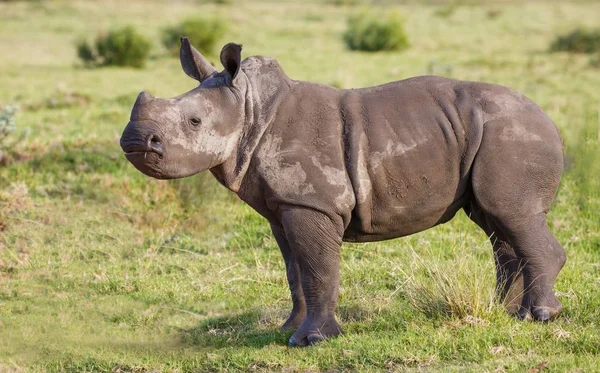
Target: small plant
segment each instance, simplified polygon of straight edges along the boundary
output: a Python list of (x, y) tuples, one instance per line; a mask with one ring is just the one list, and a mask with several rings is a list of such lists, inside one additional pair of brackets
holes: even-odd
[(441, 18), (448, 18), (454, 14), (457, 8), (455, 4), (451, 4), (449, 5), (437, 8), (434, 12), (434, 15)]
[(487, 10), (486, 15), (488, 19), (494, 19), (501, 15), (502, 13), (503, 12), (499, 9), (494, 9), (496, 8)]
[(598, 53), (590, 59), (590, 66), (594, 67), (595, 68), (600, 68), (600, 53)]
[(84, 39), (80, 39), (82, 40), (77, 41), (76, 45), (77, 53), (78, 57), (87, 65), (91, 65), (95, 63), (98, 58), (97, 54), (92, 47), (88, 41)]
[(151, 44), (147, 38), (140, 34), (131, 25), (111, 31), (106, 34), (98, 34), (93, 47), (87, 40), (80, 40), (76, 45), (78, 57), (87, 65), (92, 66), (106, 65), (123, 66), (129, 66), (139, 68), (143, 67), (149, 55)]
[(187, 36), (192, 44), (201, 52), (209, 54), (213, 52), (214, 47), (217, 41), (222, 38), (226, 30), (226, 25), (220, 18), (190, 18), (183, 21), (178, 25), (167, 28), (163, 31), (163, 36), (162, 40), (163, 44), (168, 51), (173, 54), (179, 53), (180, 36)]
[(337, 6), (357, 5), (361, 3), (360, 2), (363, 0), (325, 0), (325, 4)]
[(17, 143), (23, 139), (23, 136), (17, 139), (9, 140), (16, 127), (15, 115), (18, 110), (18, 106), (4, 106), (0, 111), (0, 164), (3, 164), (5, 161), (6, 152), (13, 148)]
[(349, 17), (347, 30), (343, 36), (343, 38), (348, 48), (352, 50), (372, 51), (389, 50), (401, 50), (406, 49), (409, 45), (408, 39), (404, 30), (404, 21), (398, 13), (392, 13), (385, 15), (366, 12), (361, 12)]
[(575, 53), (595, 53), (600, 52), (600, 29), (592, 30), (578, 28), (565, 35), (559, 36), (553, 41), (550, 47), (550, 51), (554, 52), (559, 51), (563, 51)]

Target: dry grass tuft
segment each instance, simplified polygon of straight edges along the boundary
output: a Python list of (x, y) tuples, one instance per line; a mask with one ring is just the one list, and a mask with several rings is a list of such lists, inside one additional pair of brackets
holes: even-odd
[(495, 294), (495, 273), (492, 265), (474, 265), (476, 258), (467, 256), (453, 259), (443, 265), (435, 262), (426, 262), (414, 252), (410, 272), (406, 274), (405, 294), (415, 309), (429, 317), (441, 317), (450, 316), (462, 319), (466, 325), (486, 325), (486, 320), (498, 307)]

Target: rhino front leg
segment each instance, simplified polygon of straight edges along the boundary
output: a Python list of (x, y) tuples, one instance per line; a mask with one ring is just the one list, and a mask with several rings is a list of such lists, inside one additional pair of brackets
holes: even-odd
[(284, 231), (282, 227), (271, 223), (271, 229), (280, 249), (286, 265), (286, 273), (292, 299), (293, 307), (291, 313), (286, 321), (281, 328), (281, 331), (295, 330), (300, 326), (306, 315), (306, 305), (301, 283), (300, 271), (299, 266), (290, 248)]
[(334, 313), (337, 304), (339, 288), (339, 273), (340, 249), (342, 241), (343, 229), (342, 218), (334, 221), (328, 216), (318, 211), (302, 207), (288, 206), (282, 210), (282, 224), (287, 241), (294, 256), (300, 272), (301, 284), (306, 304), (306, 316), (296, 332), (291, 337), (288, 343), (292, 346), (306, 346), (339, 334), (343, 331), (335, 319)]

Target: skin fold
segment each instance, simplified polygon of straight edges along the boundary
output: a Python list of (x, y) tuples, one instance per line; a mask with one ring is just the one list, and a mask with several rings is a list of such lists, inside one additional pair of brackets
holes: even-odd
[(282, 329), (295, 331), (289, 345), (306, 346), (342, 332), (334, 314), (338, 298), (340, 249), (342, 242), (363, 242), (385, 240), (416, 233), (448, 221), (461, 209), (490, 237), (497, 271), (497, 292), (509, 311), (524, 319), (551, 320), (562, 308), (552, 289), (567, 256), (548, 228), (545, 216), (556, 194), (563, 168), (562, 142), (555, 125), (537, 105), (516, 91), (497, 85), (427, 76), (417, 77), (369, 88), (345, 90), (289, 79), (275, 59), (255, 55), (241, 61), (241, 46), (231, 43), (224, 46), (220, 56), (224, 70), (219, 72), (183, 37), (180, 58), (184, 72), (201, 83), (198, 87), (176, 98), (158, 99), (143, 91), (138, 97), (120, 142), (127, 158), (141, 172), (159, 179), (183, 178), (207, 169), (223, 184), (268, 220), (285, 261), (293, 308)]

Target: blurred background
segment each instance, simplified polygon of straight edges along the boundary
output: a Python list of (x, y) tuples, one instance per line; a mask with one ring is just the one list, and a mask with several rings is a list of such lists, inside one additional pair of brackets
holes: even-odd
[[(4, 1), (0, 1), (0, 371), (194, 371), (449, 370), (508, 371), (534, 368), (567, 371), (597, 369), (600, 337), (596, 334), (600, 305), (597, 289), (600, 278), (600, 5), (599, 1), (421, 1), (315, 0), (305, 2), (236, 0), (190, 1)], [(549, 222), (570, 258), (557, 283), (557, 292), (565, 307), (564, 316), (551, 325), (516, 322), (494, 302), (494, 267), (488, 239), (461, 212), (453, 222), (413, 236), (388, 242), (344, 246), (339, 314), (348, 334), (308, 350), (288, 350), (285, 346), (289, 334), (276, 332), (291, 308), (283, 262), (265, 221), (217, 183), (208, 173), (176, 181), (157, 181), (140, 174), (122, 156), (118, 141), (138, 92), (145, 90), (158, 97), (174, 97), (198, 85), (182, 72), (177, 54), (180, 35), (185, 35), (220, 70), (218, 54), (225, 42), (243, 43), (243, 56), (262, 55), (276, 58), (291, 79), (312, 81), (342, 88), (364, 87), (426, 74), (495, 83), (520, 91), (540, 105), (557, 124), (563, 137), (567, 168)]]

